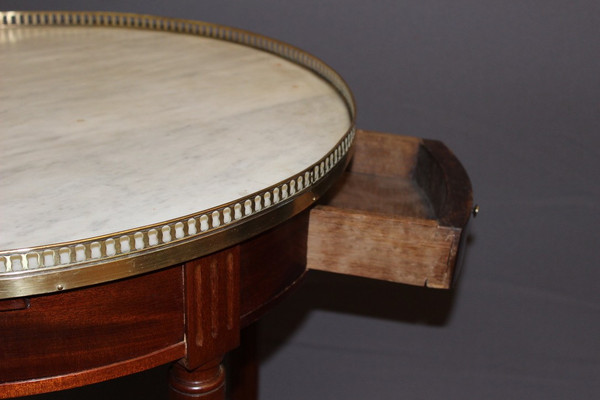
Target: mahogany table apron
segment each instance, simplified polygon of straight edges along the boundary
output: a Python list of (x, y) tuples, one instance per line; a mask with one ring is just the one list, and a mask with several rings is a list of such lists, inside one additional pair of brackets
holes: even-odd
[(260, 317), (272, 303), (291, 288), (305, 272), (308, 214), (304, 212), (277, 227), (243, 243), (196, 260), (139, 276), (60, 293), (0, 301), (3, 338), (0, 346), (2, 356), (0, 389), (3, 397), (12, 397), (73, 387), (122, 376), (181, 359), (181, 363), (174, 368), (171, 380), (173, 394), (181, 392), (192, 394), (224, 389), (224, 377), (220, 365), (223, 355), (238, 346), (240, 329)]
[(457, 275), (458, 257), (473, 204), (468, 176), (454, 155), (440, 142), (355, 130), (355, 107), (350, 89), (335, 71), (313, 56), (290, 45), (249, 32), (208, 23), (140, 15), (99, 12), (1, 12), (0, 97), (2, 142), (0, 172), (0, 399), (71, 388), (118, 377), (175, 361), (170, 374), (170, 397), (220, 399), (225, 395), (223, 356), (240, 344), (240, 332), (298, 283), (307, 270), (314, 269), (437, 288), (449, 288)]

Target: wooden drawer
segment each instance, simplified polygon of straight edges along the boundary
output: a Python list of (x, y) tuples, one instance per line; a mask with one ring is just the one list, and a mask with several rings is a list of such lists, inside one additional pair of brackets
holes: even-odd
[(466, 227), (473, 209), (471, 183), (463, 167), (451, 151), (442, 142), (396, 135), (364, 131), (357, 131), (354, 157), (340, 182), (319, 205), (311, 210), (308, 237), (307, 268), (435, 288), (450, 288), (458, 269), (459, 251), (465, 238)]

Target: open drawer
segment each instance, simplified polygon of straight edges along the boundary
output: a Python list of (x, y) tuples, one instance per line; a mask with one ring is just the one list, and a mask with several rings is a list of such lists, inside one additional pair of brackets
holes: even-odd
[(453, 153), (441, 142), (410, 137), (358, 130), (355, 142), (355, 153), (352, 161), (341, 180), (319, 204), (311, 210), (308, 237), (307, 268), (434, 288), (450, 288), (457, 271), (459, 249), (464, 241), (466, 227), (473, 209), (471, 184), (468, 175)]

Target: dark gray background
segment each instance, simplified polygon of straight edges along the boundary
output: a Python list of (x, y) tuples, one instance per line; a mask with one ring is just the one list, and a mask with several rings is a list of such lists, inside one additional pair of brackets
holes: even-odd
[[(322, 58), (344, 76), (355, 93), (358, 107), (358, 127), (442, 140), (458, 155), (472, 178), (476, 201), (483, 209), (475, 221), (460, 285), (449, 293), (314, 273), (303, 287), (266, 318), (262, 326), (261, 399), (589, 399), (600, 398), (600, 372), (599, 213), (600, 55), (600, 3), (596, 0), (556, 1), (442, 0), (368, 1), (361, 0), (255, 1), (1, 1), (0, 9), (94, 9), (137, 12), (204, 20), (248, 29), (292, 43)], [(152, 388), (159, 375), (156, 371), (117, 382), (119, 388), (141, 381), (147, 385), (147, 398), (159, 392)], [(106, 398), (112, 395), (110, 384), (95, 388)]]

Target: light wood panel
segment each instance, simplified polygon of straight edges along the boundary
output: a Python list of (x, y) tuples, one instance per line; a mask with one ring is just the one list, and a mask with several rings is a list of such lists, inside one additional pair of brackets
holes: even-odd
[(450, 288), (457, 265), (457, 256), (472, 204), (471, 186), (466, 174), (452, 153), (442, 143), (395, 135), (358, 131), (354, 159), (345, 176), (324, 203), (311, 210), (308, 240), (307, 269), (319, 270), (434, 288)]

